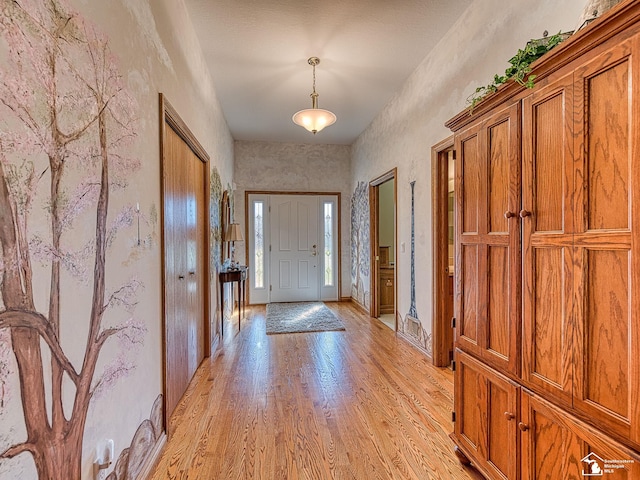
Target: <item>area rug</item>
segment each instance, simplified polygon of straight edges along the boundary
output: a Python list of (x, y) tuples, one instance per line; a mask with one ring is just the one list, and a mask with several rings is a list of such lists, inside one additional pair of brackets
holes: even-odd
[(266, 329), (267, 334), (295, 333), (306, 332), (333, 331), (345, 330), (343, 322), (335, 316), (333, 312), (322, 302), (298, 302), (296, 303), (273, 303), (267, 304)]

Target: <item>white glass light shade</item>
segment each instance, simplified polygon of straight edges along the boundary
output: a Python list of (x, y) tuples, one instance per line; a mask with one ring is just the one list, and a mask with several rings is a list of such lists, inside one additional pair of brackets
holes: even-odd
[(303, 127), (314, 134), (331, 125), (336, 122), (336, 115), (327, 110), (316, 108), (312, 108), (310, 109), (306, 109), (299, 111), (293, 115), (292, 119), (294, 123)]

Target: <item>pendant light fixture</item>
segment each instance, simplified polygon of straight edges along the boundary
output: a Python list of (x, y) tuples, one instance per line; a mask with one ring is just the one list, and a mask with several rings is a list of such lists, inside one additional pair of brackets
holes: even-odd
[(336, 120), (336, 115), (331, 112), (330, 111), (318, 108), (318, 94), (315, 89), (316, 78), (315, 67), (320, 63), (320, 59), (316, 57), (312, 57), (308, 59), (308, 63), (313, 67), (313, 90), (310, 95), (312, 100), (312, 108), (299, 111), (293, 115), (292, 119), (294, 123), (301, 126), (314, 134), (320, 131), (324, 128), (333, 124)]

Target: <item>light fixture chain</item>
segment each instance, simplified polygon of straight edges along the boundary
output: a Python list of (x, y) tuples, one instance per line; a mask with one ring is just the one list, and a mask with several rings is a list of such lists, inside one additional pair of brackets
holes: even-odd
[(315, 63), (312, 65), (313, 69), (313, 93), (316, 93), (316, 76)]

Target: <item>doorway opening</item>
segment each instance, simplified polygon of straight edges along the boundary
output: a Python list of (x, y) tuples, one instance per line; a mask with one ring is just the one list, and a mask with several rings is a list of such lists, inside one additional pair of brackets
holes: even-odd
[(370, 315), (376, 318), (393, 330), (397, 331), (397, 317), (396, 313), (397, 295), (397, 273), (396, 250), (397, 237), (396, 228), (396, 206), (397, 202), (396, 175), (396, 168), (370, 182), (370, 187), (371, 236), (371, 286), (372, 298)]
[(454, 274), (455, 254), (454, 201), (455, 165), (455, 153), (453, 136), (432, 147), (432, 209), (434, 240), (434, 296), (433, 303), (434, 307), (433, 318), (433, 363), (437, 366), (450, 366), (453, 359), (454, 341), (452, 318), (454, 314)]

